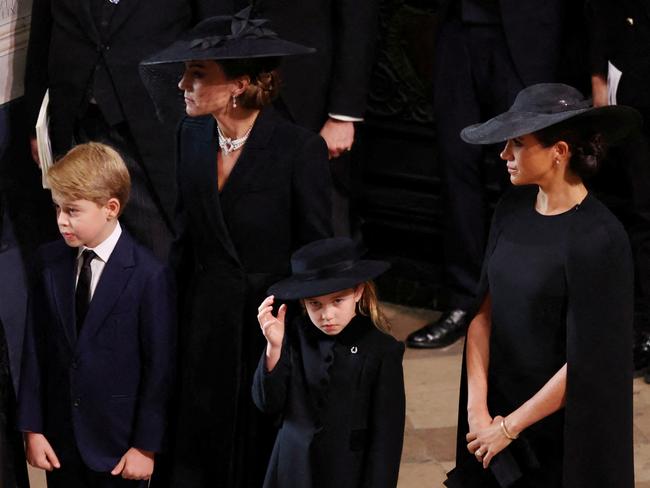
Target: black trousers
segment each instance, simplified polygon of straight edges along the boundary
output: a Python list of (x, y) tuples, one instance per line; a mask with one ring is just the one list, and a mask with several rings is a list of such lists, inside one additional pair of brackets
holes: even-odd
[(508, 109), (517, 94), (524, 86), (511, 59), (501, 25), (468, 25), (451, 16), (442, 26), (436, 52), (434, 100), (434, 114), (437, 124), (437, 139), (438, 157), (442, 173), (445, 206), (444, 259), (444, 272), (448, 295), (448, 307), (467, 309), (473, 305), (486, 245), (488, 226), (488, 210), (485, 192), (484, 147), (464, 143), (458, 135), (465, 126), (480, 122)]
[(95, 472), (88, 468), (83, 461), (75, 445), (71, 445), (66, 451), (65, 462), (61, 460), (61, 468), (52, 471), (46, 474), (48, 488), (146, 488), (148, 481), (127, 480), (120, 477), (111, 475), (110, 472)]
[(85, 115), (78, 120), (75, 129), (75, 143), (100, 142), (110, 146), (117, 150), (123, 158), (131, 176), (131, 189), (130, 198), (119, 220), (135, 238), (139, 242), (151, 250), (160, 260), (167, 261), (173, 237), (172, 228), (163, 215), (155, 193), (148, 177), (142, 165), (138, 150), (128, 127), (125, 122), (112, 126), (108, 125), (98, 107), (90, 103)]

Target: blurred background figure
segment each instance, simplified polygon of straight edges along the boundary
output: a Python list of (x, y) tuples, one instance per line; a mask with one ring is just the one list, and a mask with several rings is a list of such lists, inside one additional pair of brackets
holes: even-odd
[[(80, 3), (70, 0), (33, 0), (31, 27), (26, 65), (24, 100), (29, 127), (33, 129), (45, 91), (50, 90), (50, 134), (55, 154), (62, 155), (74, 144), (90, 141), (102, 142), (112, 146), (121, 153), (130, 171), (133, 185), (129, 205), (123, 217), (124, 226), (143, 244), (152, 249), (159, 258), (166, 259), (172, 237), (172, 217), (175, 195), (173, 158), (175, 121), (170, 120), (164, 125), (158, 120), (154, 107), (139, 77), (138, 63), (162, 46), (170, 43), (185, 29), (207, 15), (216, 13), (217, 0), (201, 0), (182, 2), (91, 0)], [(31, 135), (32, 155), (37, 161), (36, 140)]]
[(434, 113), (436, 124), (436, 144), (443, 183), (444, 229), (443, 233), (445, 302), (441, 318), (408, 336), (407, 346), (419, 348), (435, 348), (447, 346), (463, 336), (469, 322), (468, 309), (473, 305), (486, 242), (489, 210), (485, 188), (485, 152), (482, 147), (468, 145), (459, 138), (461, 128), (506, 110), (523, 87), (536, 83), (556, 81), (568, 4), (561, 0), (533, 0), (524, 2), (508, 0), (447, 0), (441, 7), (440, 15), (441, 23), (435, 54), (434, 95)]
[(593, 101), (596, 106), (621, 104), (636, 108), (643, 116), (644, 121), (641, 133), (628, 138), (625, 144), (610, 153), (611, 177), (602, 183), (617, 179), (620, 184), (614, 199), (615, 211), (626, 227), (632, 244), (635, 270), (635, 334), (634, 357), (635, 369), (639, 372), (645, 371), (646, 382), (650, 382), (650, 372), (648, 368), (650, 361), (650, 148), (650, 65), (650, 4), (646, 1), (624, 0), (613, 2), (602, 0), (588, 0), (587, 4), (591, 45), (590, 51)]
[(314, 55), (284, 59), (280, 69), (282, 84), (280, 107), (295, 123), (319, 133), (327, 143), (334, 186), (333, 203), (333, 222), (335, 234), (360, 239), (359, 217), (354, 207), (355, 190), (352, 186), (353, 161), (349, 153), (356, 140), (355, 123), (363, 122), (367, 103), (367, 94), (377, 39), (378, 0), (364, 0), (362, 8), (356, 0), (327, 1), (303, 0), (278, 1), (274, 0), (253, 0), (254, 11), (261, 17), (270, 19), (272, 28), (285, 38), (317, 49)]

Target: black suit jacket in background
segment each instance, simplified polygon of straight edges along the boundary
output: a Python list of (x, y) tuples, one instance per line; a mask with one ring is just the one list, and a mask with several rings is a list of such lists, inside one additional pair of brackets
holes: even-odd
[(175, 190), (173, 159), (174, 126), (164, 125), (158, 121), (153, 104), (139, 76), (138, 67), (139, 62), (173, 42), (179, 34), (202, 18), (219, 12), (219, 0), (120, 0), (103, 39), (92, 17), (90, 1), (62, 0), (33, 0), (31, 31), (28, 49), (25, 79), (25, 102), (29, 122), (33, 128), (45, 90), (50, 89), (50, 122), (51, 136), (55, 153), (63, 154), (72, 146), (75, 118), (81, 115), (96, 70), (107, 70), (109, 77), (102, 77), (112, 84), (128, 126), (136, 144), (146, 171), (166, 216), (172, 220)]
[[(518, 75), (525, 86), (557, 79), (558, 67), (558, 61), (562, 59), (565, 26), (567, 15), (577, 0), (498, 0), (499, 8), (504, 33), (509, 51)], [(456, 14), (459, 10), (459, 4), (461, 0), (441, 0), (441, 18)]]
[(259, 17), (270, 19), (272, 28), (283, 38), (316, 48), (317, 53), (284, 58), (281, 66), (282, 88), (281, 97), (295, 122), (316, 131), (320, 130), (329, 113), (363, 118), (365, 112), (367, 93), (376, 42), (379, 0), (287, 0), (254, 0), (255, 10)]
[(619, 0), (615, 2), (604, 0), (588, 0), (588, 7), (591, 35), (591, 51), (590, 55), (592, 72), (607, 76), (607, 61), (611, 61), (622, 73), (617, 92), (617, 103), (634, 107), (642, 112), (646, 121), (650, 119), (650, 44), (650, 0)]

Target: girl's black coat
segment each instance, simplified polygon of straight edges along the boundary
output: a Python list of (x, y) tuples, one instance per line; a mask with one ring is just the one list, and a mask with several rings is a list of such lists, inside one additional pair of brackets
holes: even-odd
[(264, 354), (257, 369), (253, 386), (253, 399), (258, 408), (269, 414), (281, 414), (282, 421), (264, 483), (264, 488), (394, 488), (397, 482), (404, 430), (405, 400), (402, 366), (403, 344), (376, 329), (367, 317), (357, 316), (338, 336), (325, 336), (305, 316), (296, 318), (287, 330), (280, 360), (270, 374), (266, 371)]
[(180, 255), (180, 282), (184, 295), (180, 336), (181, 358), (179, 411), (173, 462), (172, 487), (179, 488), (212, 486), (216, 478), (222, 487), (260, 486), (273, 439), (270, 420), (262, 418), (249, 397), (252, 379), (264, 340), (256, 320), (257, 310), (269, 286), (289, 273), (291, 253), (308, 242), (331, 236), (331, 188), (326, 146), (320, 137), (286, 121), (271, 109), (264, 109), (259, 115), (241, 155), (221, 193), (217, 189), (217, 147), (216, 122), (212, 116), (185, 119), (180, 126), (178, 145), (179, 222), (183, 225), (175, 252)]

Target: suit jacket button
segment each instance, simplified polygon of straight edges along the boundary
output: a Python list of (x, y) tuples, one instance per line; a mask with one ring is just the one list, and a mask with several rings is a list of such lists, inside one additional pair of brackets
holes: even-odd
[(331, 363), (333, 359), (333, 356), (330, 354), (328, 354), (325, 358), (325, 362), (327, 363)]
[(73, 405), (76, 408), (80, 406), (80, 402), (81, 403), (79, 398), (78, 398), (74, 400)]
[(73, 369), (77, 369), (78, 367), (78, 363), (75, 361), (73, 361), (71, 365), (71, 366)]

